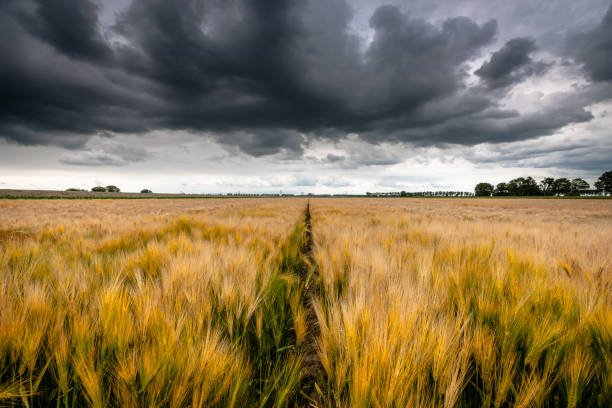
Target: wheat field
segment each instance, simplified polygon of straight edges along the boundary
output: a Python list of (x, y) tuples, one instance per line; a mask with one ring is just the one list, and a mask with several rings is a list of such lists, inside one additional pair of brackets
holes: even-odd
[[(0, 200), (0, 406), (120, 407), (287, 406), (355, 407), (604, 407), (612, 404), (612, 201), (603, 200), (411, 199), (310, 199), (284, 199), (126, 200)], [(318, 365), (323, 372), (312, 375)]]

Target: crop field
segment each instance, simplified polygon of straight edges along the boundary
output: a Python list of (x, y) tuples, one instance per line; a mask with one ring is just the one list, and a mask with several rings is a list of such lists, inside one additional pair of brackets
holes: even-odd
[(316, 309), (321, 328), (321, 359), (329, 378), (328, 405), (337, 406), (451, 407), (610, 406), (612, 399), (612, 207), (608, 202), (544, 200), (382, 200), (377, 201), (357, 200), (331, 200), (312, 205), (316, 261), (324, 290)]
[(0, 406), (109, 407), (247, 407), (612, 407), (612, 200), (412, 199), (255, 199), (75, 200), (0, 200)]

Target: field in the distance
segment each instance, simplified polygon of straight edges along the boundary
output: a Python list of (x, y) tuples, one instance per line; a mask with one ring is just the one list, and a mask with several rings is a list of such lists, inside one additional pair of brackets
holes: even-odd
[(145, 198), (206, 198), (219, 197), (218, 195), (200, 194), (188, 194), (182, 193), (178, 194), (162, 193), (149, 193), (127, 192), (105, 192), (83, 191), (53, 190), (29, 190), (7, 189), (0, 189), (0, 198), (15, 199), (56, 199), (60, 198), (67, 199), (107, 198), (136, 198), (140, 199)]
[(453, 199), (335, 199), (310, 199), (312, 237), (310, 241), (305, 199), (109, 200), (0, 200), (0, 405), (29, 406), (205, 406), (446, 407), (611, 406), (612, 398), (612, 202), (607, 200)]

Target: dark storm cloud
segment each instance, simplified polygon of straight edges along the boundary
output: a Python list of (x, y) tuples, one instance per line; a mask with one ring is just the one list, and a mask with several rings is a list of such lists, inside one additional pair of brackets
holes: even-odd
[(612, 87), (589, 85), (572, 91), (554, 93), (541, 100), (538, 109), (520, 114), (518, 111), (498, 108), (489, 104), (488, 100), (478, 93), (464, 93), (440, 102), (425, 105), (412, 115), (390, 119), (386, 121), (379, 121), (375, 129), (363, 131), (360, 135), (364, 140), (375, 143), (381, 140), (400, 142), (410, 141), (419, 146), (452, 144), (473, 145), (486, 142), (497, 143), (519, 141), (552, 134), (569, 123), (578, 123), (591, 121), (595, 117), (586, 107), (593, 103), (610, 99), (612, 92)]
[[(467, 17), (449, 17), (438, 25), (408, 14), (393, 5), (376, 8), (368, 20), (373, 39), (367, 44), (350, 30), (354, 12), (345, 1), (249, 0), (133, 0), (112, 26), (103, 27), (99, 21), (100, 10), (92, 0), (5, 0), (0, 7), (0, 137), (24, 144), (52, 144), (81, 149), (93, 135), (108, 133), (142, 133), (162, 129), (203, 132), (255, 156), (292, 152), (288, 157), (300, 155), (308, 138), (340, 139), (353, 131), (372, 143), (387, 141), (414, 142), (421, 144), (498, 142), (530, 138), (548, 134), (569, 123), (589, 120), (592, 116), (583, 109), (591, 101), (558, 103), (536, 114), (524, 115), (500, 107), (495, 95), (466, 85), (467, 63), (477, 57), (495, 41), (498, 29), (495, 19), (479, 24)], [(542, 71), (545, 67), (531, 58), (536, 46), (529, 40), (520, 38), (510, 41), (476, 72), (491, 88), (508, 87)], [(91, 160), (105, 163), (104, 153), (89, 153)], [(68, 158), (64, 162), (78, 163), (80, 159)]]
[(583, 64), (583, 68), (592, 80), (597, 81), (612, 81), (612, 6), (610, 6), (607, 12), (599, 25), (592, 30), (583, 32), (570, 36), (568, 43), (570, 54), (574, 56), (577, 62)]
[(520, 82), (526, 77), (536, 75), (542, 75), (551, 65), (541, 61), (535, 61), (529, 56), (538, 49), (537, 48), (534, 40), (529, 38), (516, 38), (509, 41), (499, 50), (493, 53), (489, 61), (486, 62), (474, 73), (486, 82), (487, 86), (492, 89), (510, 86), (515, 83)]
[[(177, 100), (167, 124), (171, 127), (187, 127), (195, 129), (227, 130), (247, 128), (264, 138), (270, 127), (308, 132), (327, 129), (358, 130), (369, 123), (390, 116), (404, 114), (433, 99), (452, 93), (461, 85), (457, 67), (493, 38), (497, 25), (492, 21), (481, 27), (465, 17), (447, 20), (441, 29), (421, 20), (408, 18), (395, 7), (380, 7), (370, 19), (376, 37), (365, 55), (360, 54), (358, 41), (346, 33), (351, 11), (344, 2), (250, 2), (228, 5), (217, 12), (217, 18), (229, 25), (219, 27), (213, 23), (205, 32), (200, 27), (206, 22), (205, 3), (201, 10), (192, 3), (182, 8), (166, 1), (143, 0), (134, 2), (118, 23), (118, 31), (130, 39), (130, 46), (122, 53), (129, 69), (162, 85), (162, 92)], [(320, 18), (328, 20), (321, 25)]]
[(31, 3), (25, 1), (21, 5), (23, 9), (16, 8), (16, 16), (24, 28), (33, 35), (46, 42), (62, 53), (74, 58), (102, 61), (111, 57), (112, 51), (100, 32), (100, 25), (98, 20), (99, 6), (91, 0), (35, 0)]
[[(58, 50), (59, 45), (52, 45), (28, 34), (23, 22), (29, 18), (34, 19), (40, 10), (33, 2), (7, 0), (0, 8), (0, 135), (23, 144), (54, 144), (72, 148), (80, 147), (95, 133), (109, 131), (122, 132), (147, 130), (147, 124), (140, 119), (144, 112), (153, 108), (152, 98), (135, 88), (139, 82), (118, 69), (104, 69), (82, 60), (88, 55), (81, 53), (78, 60), (73, 59), (81, 46), (70, 47), (64, 43), (62, 49), (71, 48), (70, 56)], [(78, 21), (63, 20), (55, 23), (67, 25), (79, 25)], [(77, 20), (83, 17), (83, 13), (73, 13), (69, 15)], [(75, 2), (75, 7), (80, 7), (82, 2)]]
[(432, 100), (453, 94), (461, 85), (461, 64), (476, 54), (479, 49), (493, 40), (497, 30), (496, 21), (490, 21), (480, 26), (464, 16), (446, 20), (441, 29), (423, 20), (410, 18), (393, 6), (384, 6), (377, 9), (370, 20), (370, 26), (375, 30), (374, 39), (367, 52), (365, 68), (367, 72), (362, 79), (369, 92), (363, 99), (373, 103), (365, 108), (376, 113), (374, 120), (406, 114)]

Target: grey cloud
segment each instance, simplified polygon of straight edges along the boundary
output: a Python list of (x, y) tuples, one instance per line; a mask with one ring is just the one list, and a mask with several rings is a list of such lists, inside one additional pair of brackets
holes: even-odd
[(68, 152), (61, 155), (59, 159), (59, 163), (78, 166), (124, 166), (133, 163), (144, 161), (152, 156), (147, 149), (139, 145), (115, 142), (112, 137), (96, 137), (84, 145), (82, 150), (77, 150)]
[(100, 7), (94, 2), (90, 0), (55, 0), (51, 1), (39, 0), (23, 0), (15, 6), (16, 15), (24, 28), (32, 34), (54, 47), (57, 51), (73, 58), (91, 60), (101, 62), (112, 57), (112, 50), (102, 35), (98, 18)]
[(449, 19), (439, 28), (421, 19), (412, 18), (402, 13), (397, 7), (384, 6), (377, 9), (370, 20), (370, 26), (375, 30), (374, 39), (366, 54), (367, 60), (366, 68), (370, 75), (362, 80), (369, 92), (363, 97), (371, 104), (365, 106), (365, 110), (377, 114), (372, 119), (376, 121), (405, 115), (432, 100), (453, 95), (461, 85), (461, 64), (476, 54), (479, 49), (493, 40), (497, 30), (497, 23), (492, 20), (480, 26), (468, 18), (460, 17)]
[(383, 166), (396, 164), (402, 162), (405, 158), (404, 151), (391, 144), (381, 143), (373, 145), (361, 137), (354, 135), (349, 135), (349, 137), (339, 140), (336, 144), (336, 148), (343, 153), (339, 155), (331, 154), (332, 157), (342, 157), (342, 160), (329, 161), (330, 154), (327, 155), (324, 161), (333, 165), (346, 169), (351, 169), (368, 166)]
[[(86, 146), (95, 135), (145, 133), (158, 130), (182, 130), (214, 137), (218, 142), (255, 156), (280, 155), (290, 159), (300, 157), (308, 140), (323, 138), (338, 141), (350, 133), (358, 133), (370, 143), (407, 142), (425, 145), (451, 143), (468, 144), (528, 139), (553, 132), (569, 123), (591, 120), (585, 108), (592, 100), (552, 104), (537, 114), (523, 114), (502, 108), (498, 95), (466, 85), (467, 65), (495, 41), (499, 28), (494, 18), (478, 23), (467, 17), (449, 17), (437, 25), (394, 6), (379, 6), (367, 17), (373, 40), (366, 44), (350, 30), (354, 16), (352, 7), (343, 0), (317, 0), (303, 1), (131, 0), (112, 27), (100, 27), (100, 10), (92, 0), (75, 1), (5, 0), (0, 7), (0, 137), (24, 144), (58, 145), (86, 152), (63, 161), (76, 163), (78, 156), (102, 163), (109, 162), (118, 154)], [(479, 71), (486, 82), (500, 87), (541, 71), (544, 67), (531, 60), (532, 46), (521, 39), (523, 46), (517, 49), (510, 43), (497, 52)], [(346, 155), (346, 160), (327, 157), (345, 166), (393, 164), (402, 159), (389, 152), (372, 151)], [(114, 163), (134, 161), (120, 156)]]
[[(377, 36), (365, 55), (360, 50), (360, 43), (346, 31), (351, 18), (350, 6), (341, 1), (326, 2), (318, 1), (232, 2), (225, 5), (210, 0), (186, 1), (134, 0), (119, 18), (114, 29), (125, 41), (114, 45), (106, 42), (98, 27), (97, 10), (91, 2), (23, 3), (10, 0), (1, 17), (6, 37), (15, 41), (4, 43), (2, 82), (5, 103), (0, 123), (0, 135), (23, 143), (58, 144), (54, 137), (60, 132), (80, 135), (82, 143), (98, 132), (143, 132), (153, 129), (179, 129), (214, 132), (220, 142), (236, 146), (253, 155), (273, 154), (285, 148), (300, 153), (303, 133), (335, 135), (375, 126), (375, 121), (403, 114), (439, 97), (452, 94), (460, 85), (459, 66), (493, 38), (497, 28), (493, 21), (481, 26), (466, 18), (448, 19), (441, 28), (421, 20), (408, 17), (397, 8), (383, 7), (374, 13), (371, 22)], [(10, 130), (18, 125), (40, 136), (25, 139)], [(327, 16), (326, 24), (320, 25), (320, 16)], [(100, 63), (108, 51), (112, 56)], [(345, 81), (337, 81), (340, 74), (344, 74)], [(42, 57), (48, 67), (42, 70)]]
[[(280, 153), (285, 149), (300, 155), (305, 141), (305, 135), (291, 129), (286, 129), (264, 128), (251, 131), (229, 131), (224, 133), (219, 140), (228, 144), (237, 146), (243, 151), (255, 157)], [(286, 155), (286, 158), (290, 158), (295, 157), (295, 155)]]
[[(592, 144), (586, 145), (581, 144), (565, 146), (560, 146), (553, 144), (548, 147), (535, 148), (516, 146), (511, 145), (503, 148), (491, 147), (488, 153), (488, 157), (475, 157), (467, 153), (466, 158), (475, 163), (484, 164), (500, 165), (506, 167), (560, 168), (580, 171), (585, 176), (598, 176), (604, 170), (609, 168), (612, 147), (609, 143), (604, 145), (599, 144), (595, 150)], [(551, 141), (539, 141), (544, 144)]]
[(291, 184), (295, 186), (302, 187), (313, 186), (317, 185), (317, 184), (319, 180), (317, 177), (308, 177), (301, 176), (297, 177), (293, 177)]
[(568, 38), (568, 52), (573, 55), (576, 61), (582, 64), (585, 71), (593, 81), (612, 81), (612, 6), (610, 6), (607, 12), (597, 27), (592, 30), (574, 34)]
[(24, 144), (52, 144), (72, 148), (79, 148), (93, 135), (106, 131), (124, 132), (129, 131), (145, 131), (154, 123), (143, 121), (135, 110), (155, 111), (151, 97), (138, 90), (133, 80), (119, 70), (103, 70), (84, 61), (76, 61), (29, 35), (20, 24), (15, 10), (9, 6), (17, 3), (9, 0), (0, 9), (0, 136)]
[(522, 81), (527, 76), (542, 75), (551, 65), (541, 61), (535, 61), (529, 56), (538, 49), (537, 48), (534, 40), (529, 38), (516, 38), (509, 41), (499, 50), (493, 53), (489, 61), (486, 62), (474, 73), (486, 82), (487, 86), (492, 89), (506, 87)]
[(327, 162), (334, 163), (343, 161), (347, 158), (346, 157), (342, 155), (338, 155), (330, 153), (328, 154), (327, 154), (325, 160), (326, 158)]
[(597, 122), (575, 125), (561, 133), (545, 137), (509, 143), (491, 144), (482, 145), (475, 149), (467, 147), (454, 147), (451, 151), (477, 164), (500, 165), (506, 167), (525, 167), (566, 169), (574, 171), (578, 171), (586, 177), (598, 175), (609, 166), (612, 155), (612, 139), (609, 134), (610, 118), (605, 117), (605, 113), (601, 108), (596, 110), (598, 113)]
[(65, 164), (79, 166), (124, 166), (129, 162), (116, 155), (101, 151), (74, 151), (76, 152), (66, 153), (60, 157), (59, 162)]
[(438, 21), (454, 16), (466, 16), (475, 21), (484, 21), (494, 16), (498, 22), (500, 29), (499, 37), (504, 42), (516, 37), (528, 35), (534, 38), (543, 50), (550, 51), (560, 51), (564, 41), (564, 33), (568, 30), (583, 29), (599, 22), (602, 16), (610, 5), (610, 0), (592, 0), (584, 1), (566, 0), (544, 1), (522, 0), (455, 0), (449, 1), (413, 0), (353, 0), (357, 4), (355, 8), (359, 11), (358, 24), (365, 25), (372, 10), (383, 4), (396, 4), (415, 15), (421, 16), (430, 21)]
[[(449, 115), (440, 120), (420, 121), (421, 126), (412, 126), (409, 121), (399, 123), (381, 124), (379, 128), (370, 132), (361, 133), (362, 139), (375, 143), (382, 138), (381, 133), (384, 132), (384, 141), (411, 142), (419, 146), (438, 145), (453, 143), (467, 146), (482, 143), (500, 143), (531, 139), (552, 134), (568, 124), (588, 122), (595, 117), (586, 107), (601, 101), (610, 100), (612, 93), (612, 84), (595, 84), (576, 88), (570, 91), (553, 93), (540, 100), (538, 109), (525, 113), (495, 108), (471, 112), (467, 109), (463, 115)], [(423, 113), (419, 111), (419, 117), (423, 117)]]

